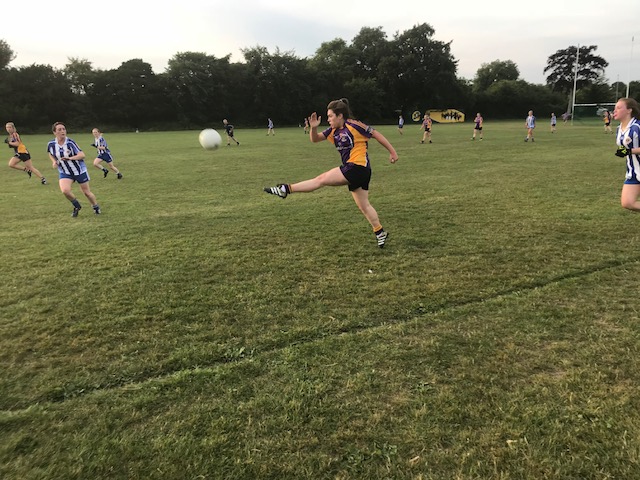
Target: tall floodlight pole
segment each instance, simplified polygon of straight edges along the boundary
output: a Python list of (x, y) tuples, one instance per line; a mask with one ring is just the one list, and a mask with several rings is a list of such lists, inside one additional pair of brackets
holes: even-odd
[(572, 98), (571, 117), (571, 125), (573, 125), (573, 122), (575, 110), (575, 100), (576, 94), (577, 76), (578, 69), (579, 53), (579, 44), (577, 45), (576, 60), (574, 74), (573, 96)]
[(629, 66), (628, 73), (628, 79), (626, 93), (626, 97), (628, 98), (629, 97), (629, 93), (631, 77), (631, 66), (632, 64), (633, 52), (634, 36), (632, 36), (631, 49)]

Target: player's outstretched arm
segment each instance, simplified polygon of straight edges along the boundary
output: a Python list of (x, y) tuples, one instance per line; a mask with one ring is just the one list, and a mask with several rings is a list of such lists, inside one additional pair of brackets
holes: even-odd
[(393, 163), (397, 162), (398, 158), (397, 153), (394, 148), (386, 138), (379, 131), (375, 130), (372, 135), (372, 138), (376, 139), (382, 146), (388, 150), (390, 155), (389, 158), (390, 162)]

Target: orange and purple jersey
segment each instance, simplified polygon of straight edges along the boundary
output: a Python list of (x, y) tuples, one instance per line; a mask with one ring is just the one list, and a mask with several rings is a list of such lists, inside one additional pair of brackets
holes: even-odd
[(14, 143), (18, 141), (19, 145), (15, 147), (10, 147), (13, 148), (16, 154), (20, 154), (29, 153), (26, 147), (22, 142), (18, 134), (14, 133), (8, 137), (8, 142)]
[(374, 130), (373, 128), (360, 122), (352, 120), (347, 120), (342, 128), (336, 129), (328, 128), (321, 133), (325, 138), (335, 145), (341, 156), (342, 164), (351, 163), (365, 167), (370, 168), (368, 153), (368, 140), (372, 137)]

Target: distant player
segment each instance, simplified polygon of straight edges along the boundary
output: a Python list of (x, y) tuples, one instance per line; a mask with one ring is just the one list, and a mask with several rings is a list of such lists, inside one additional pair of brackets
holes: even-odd
[(473, 135), (471, 140), (475, 140), (476, 138), (476, 134), (479, 133), (479, 139), (483, 141), (483, 118), (479, 112), (478, 112), (474, 120), (474, 126)]
[[(8, 136), (5, 141), (9, 148), (13, 148), (14, 152), (14, 156), (9, 161), (8, 166), (11, 168), (23, 171), (31, 178), (33, 172), (40, 180), (42, 185), (46, 185), (47, 182), (44, 176), (33, 166), (30, 154), (26, 147), (22, 142), (20, 137), (13, 122), (9, 122), (5, 125)], [(20, 165), (21, 161), (23, 165)]]
[(422, 139), (420, 143), (424, 144), (426, 139), (428, 138), (430, 144), (432, 143), (431, 136), (432, 120), (429, 113), (428, 112), (424, 114), (424, 115), (422, 124), (420, 128), (424, 131)]
[(234, 138), (234, 126), (230, 124), (229, 124), (227, 119), (223, 119), (223, 123), (227, 136), (227, 146), (230, 146), (230, 144), (232, 140), (239, 146), (239, 142)]
[(556, 113), (552, 113), (550, 123), (551, 133), (556, 133), (557, 118), (555, 114)]
[(268, 127), (267, 136), (271, 135), (270, 134), (274, 136), (275, 134), (274, 128), (274, 124), (271, 118), (268, 118)]
[(615, 104), (613, 117), (620, 122), (619, 126), (616, 133), (616, 143), (618, 147), (615, 155), (626, 159), (626, 173), (621, 195), (621, 207), (640, 213), (640, 123), (637, 118), (640, 118), (640, 108), (636, 100), (632, 98), (622, 98)]
[(310, 130), (309, 122), (308, 118), (305, 118), (304, 121), (304, 131), (305, 135), (308, 135)]
[(530, 110), (527, 117), (525, 121), (525, 126), (527, 129), (527, 135), (524, 140), (526, 142), (530, 141), (529, 140), (530, 138), (532, 142), (536, 141), (534, 139), (533, 132), (535, 128), (535, 123), (536, 119), (534, 115), (532, 110)]
[(398, 121), (398, 130), (401, 136), (403, 133), (404, 119), (402, 115), (400, 115)]
[(48, 143), (47, 150), (52, 163), (53, 168), (57, 168), (59, 173), (59, 185), (60, 189), (64, 195), (73, 205), (73, 210), (72, 217), (77, 217), (79, 212), (82, 207), (76, 197), (71, 190), (73, 183), (77, 182), (81, 190), (90, 202), (95, 214), (101, 214), (101, 210), (98, 204), (95, 196), (91, 191), (89, 185), (89, 176), (85, 162), (84, 163), (85, 154), (73, 140), (67, 137), (66, 126), (61, 122), (55, 122), (52, 128), (55, 138)]
[(382, 134), (371, 127), (353, 119), (348, 100), (344, 99), (331, 101), (327, 107), (327, 117), (330, 127), (319, 133), (317, 129), (320, 125), (322, 119), (314, 111), (309, 118), (310, 130), (310, 139), (313, 143), (328, 140), (337, 148), (341, 158), (341, 166), (332, 168), (312, 179), (292, 184), (282, 184), (272, 187), (265, 187), (264, 192), (284, 198), (293, 193), (300, 193), (311, 192), (326, 186), (347, 186), (357, 206), (373, 228), (378, 248), (384, 248), (388, 235), (381, 225), (377, 212), (369, 201), (369, 187), (371, 176), (371, 169), (368, 151), (368, 141), (372, 138), (379, 142), (389, 153), (389, 162), (394, 163), (398, 160), (398, 156), (394, 148)]
[(611, 114), (609, 110), (605, 110), (604, 115), (603, 113), (604, 129), (604, 133), (613, 133), (611, 126)]
[(93, 128), (92, 133), (95, 139), (91, 146), (97, 148), (97, 155), (92, 164), (103, 172), (103, 178), (107, 177), (109, 170), (102, 166), (101, 162), (104, 161), (113, 172), (117, 174), (117, 179), (122, 179), (123, 175), (113, 163), (113, 158), (109, 149), (106, 141), (103, 137), (102, 132), (97, 128)]

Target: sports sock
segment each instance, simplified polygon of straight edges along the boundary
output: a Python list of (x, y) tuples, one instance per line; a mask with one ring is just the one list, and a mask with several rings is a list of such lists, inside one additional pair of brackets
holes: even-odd
[(81, 206), (78, 200), (76, 199), (72, 200), (71, 201), (72, 205), (76, 208), (81, 208)]

